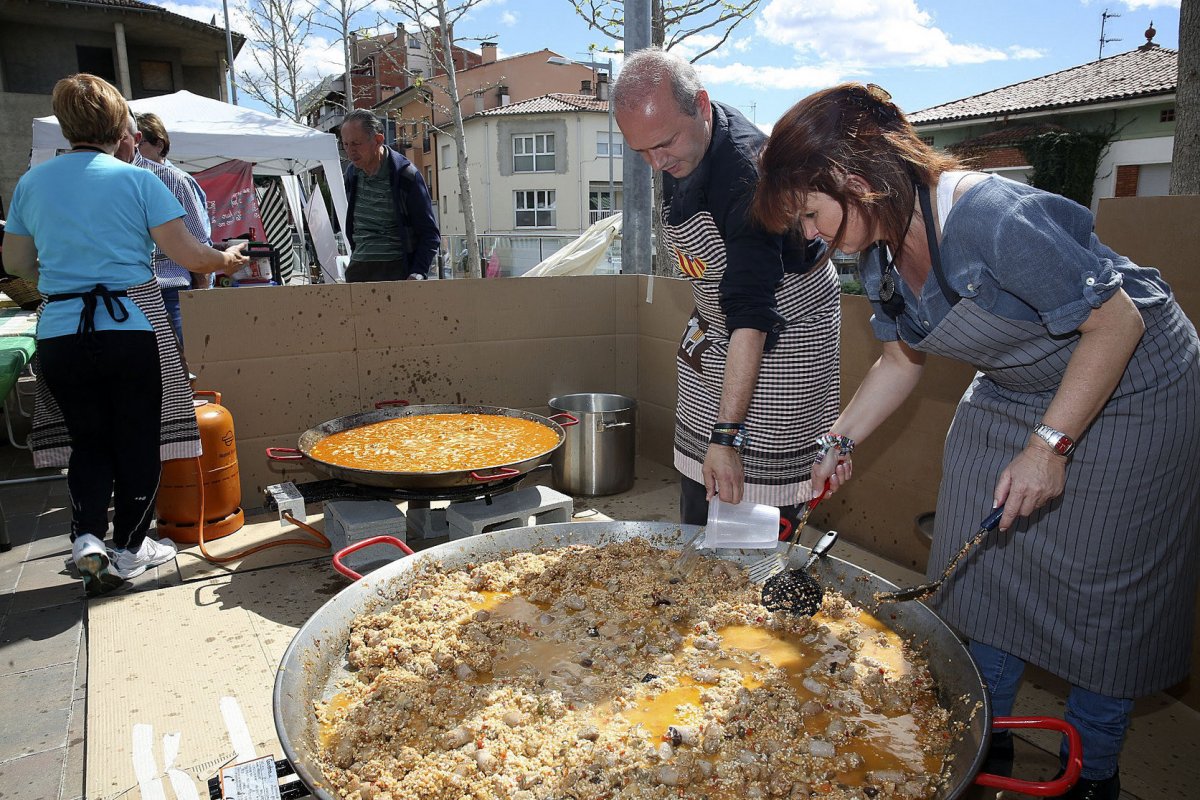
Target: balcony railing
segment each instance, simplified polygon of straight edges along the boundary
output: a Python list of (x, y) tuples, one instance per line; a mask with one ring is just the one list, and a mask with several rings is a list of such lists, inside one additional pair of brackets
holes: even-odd
[(317, 121), (315, 128), (323, 132), (327, 132), (341, 125), (345, 117), (345, 112), (339, 109), (324, 111)]

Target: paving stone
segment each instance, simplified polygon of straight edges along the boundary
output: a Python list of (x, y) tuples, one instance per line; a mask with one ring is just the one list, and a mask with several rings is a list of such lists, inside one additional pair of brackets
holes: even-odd
[[(66, 746), (71, 704), (70, 699), (76, 665), (72, 662), (12, 675), (0, 675), (0, 709), (20, 709), (20, 713), (7, 713), (0, 716), (0, 762), (15, 758)], [(57, 782), (54, 793), (41, 797), (57, 796)]]
[(22, 569), (22, 565), (19, 563), (8, 564), (0, 565), (0, 593), (11, 593), (15, 591), (17, 586)]
[(60, 800), (70, 800), (84, 796), (84, 786), (86, 702), (81, 698), (72, 703), (70, 724), (68, 730), (67, 750), (63, 775), (63, 783), (60, 794)]
[(61, 531), (57, 534), (51, 534), (39, 528), (37, 535), (29, 544), (23, 559), (27, 561), (58, 558), (61, 562), (70, 557), (72, 545), (70, 538), (68, 525), (67, 530)]
[(67, 747), (59, 747), (50, 750), (5, 761), (0, 763), (0, 797), (4, 800), (47, 800), (59, 797), (67, 751)]
[(52, 557), (28, 561), (23, 564), (17, 584), (12, 608), (13, 612), (56, 606), (82, 600), (86, 597), (82, 581), (68, 569), (63, 557)]
[(79, 602), (58, 606), (8, 614), (0, 626), (0, 674), (29, 671), (56, 664), (70, 663), (73, 668), (78, 659), (82, 624), (81, 620), (82, 608)]

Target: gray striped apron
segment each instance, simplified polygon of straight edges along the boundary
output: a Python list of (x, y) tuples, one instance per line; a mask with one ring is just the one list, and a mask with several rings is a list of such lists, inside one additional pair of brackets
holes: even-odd
[[(840, 391), (839, 366), (840, 284), (831, 263), (802, 275), (785, 273), (775, 294), (778, 312), (788, 321), (772, 351), (764, 354), (745, 422), (749, 443), (743, 454), (745, 497), (749, 502), (779, 506), (794, 505), (810, 498), (809, 475), (817, 450), (813, 437), (829, 430), (839, 411)], [(719, 300), (719, 288), (727, 267), (725, 244), (711, 212), (701, 211), (675, 226), (663, 223), (664, 240), (682, 275), (690, 280), (696, 307), (683, 334), (677, 356), (678, 392), (674, 446), (674, 465), (684, 475), (703, 484), (702, 466), (719, 408), (730, 336)]]
[[(1067, 469), (1065, 494), (1003, 534), (996, 532), (962, 562), (930, 604), (964, 635), (1018, 656), (1088, 690), (1113, 697), (1137, 697), (1169, 687), (1188, 676), (1200, 534), (1200, 362), (1195, 329), (1174, 301), (1141, 310), (1147, 329), (1113, 395), (1079, 442)], [(964, 298), (915, 348), (972, 364), (980, 371), (962, 397), (946, 440), (929, 575), (934, 578), (992, 508), (993, 491), (1002, 470), (1026, 445), (1058, 388), (1079, 336), (1050, 337), (1042, 325), (997, 317)]]
[[(196, 419), (192, 392), (177, 343), (166, 313), (157, 279), (126, 288), (127, 297), (146, 315), (156, 336), (162, 379), (162, 404), (160, 457), (163, 461), (184, 458), (195, 458), (202, 452)], [(60, 408), (43, 380), (37, 382), (35, 408), (30, 437), (35, 467), (67, 467), (70, 456), (70, 438)], [(44, 300), (38, 314), (45, 306)]]

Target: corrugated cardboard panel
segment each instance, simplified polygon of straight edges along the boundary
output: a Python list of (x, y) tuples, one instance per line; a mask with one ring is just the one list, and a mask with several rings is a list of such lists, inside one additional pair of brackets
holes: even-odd
[[(1096, 235), (1110, 248), (1142, 265), (1158, 268), (1170, 285), (1181, 307), (1194, 324), (1200, 322), (1200, 271), (1197, 267), (1197, 254), (1200, 250), (1200, 195), (1159, 197), (1106, 198), (1101, 200), (1096, 223)], [(1172, 690), (1173, 694), (1192, 707), (1200, 709), (1200, 681), (1194, 680)], [(1200, 595), (1196, 597), (1196, 630), (1193, 639), (1193, 664), (1200, 664)]]
[(639, 400), (656, 403), (660, 405), (674, 407), (678, 396), (678, 386), (676, 356), (678, 349), (678, 343), (651, 337), (638, 337), (638, 392)]
[(329, 419), (363, 410), (354, 353), (322, 353), (300, 354), (294, 349), (266, 358), (221, 361), (199, 365), (197, 388), (211, 388), (221, 392), (222, 402), (233, 414), (236, 433), (254, 438), (267, 435), (297, 433)]
[(262, 509), (264, 505), (264, 493), (267, 486), (289, 481), (299, 483), (328, 478), (328, 476), (311, 467), (307, 461), (274, 462), (269, 460), (265, 453), (266, 447), (287, 447), (296, 448), (299, 433), (288, 433), (249, 439), (238, 437), (238, 462), (242, 496), (242, 507), (248, 511)]
[[(640, 276), (639, 297), (642, 301), (638, 310), (638, 335), (671, 340), (677, 343), (682, 335), (686, 321), (695, 307), (690, 283), (686, 279)], [(644, 302), (651, 280), (653, 283), (651, 304)]]
[(650, 402), (639, 402), (638, 417), (638, 436), (637, 451), (640, 456), (669, 466), (673, 464), (673, 445), (675, 418), (675, 409), (673, 404), (669, 407)]
[(351, 287), (347, 284), (219, 289), (181, 293), (181, 302), (185, 347), (190, 364), (269, 357), (291, 353), (325, 353), (351, 350), (354, 345), (354, 331), (350, 318)]
[(612, 276), (594, 276), (506, 280), (399, 282), (352, 285), (358, 347), (362, 349), (435, 342), (479, 342), (612, 334), (618, 331), (615, 300), (621, 282)]
[[(276, 668), (294, 633), (326, 600), (347, 584), (325, 564), (301, 564), (239, 573), (198, 583), (92, 601), (88, 608), (89, 645), (85, 796), (94, 800), (149, 796), (139, 786), (134, 769), (134, 727), (148, 734), (145, 753), (151, 776), (165, 770), (163, 736), (181, 734), (173, 766), (187, 775), (200, 797), (207, 797), (206, 780), (235, 755), (221, 700), (232, 697), (233, 717), (242, 719), (257, 755), (284, 756), (273, 727), (271, 696)], [(159, 797), (178, 797), (168, 786)]]
[[(541, 407), (553, 396), (576, 392), (633, 390), (629, 385), (617, 386), (618, 338), (608, 335), (506, 341), (452, 343), (412, 347), (365, 350), (358, 352), (359, 381), (367, 398), (402, 398), (414, 403), (478, 403), (509, 407)], [(622, 364), (628, 355), (621, 355)]]
[(1096, 234), (1104, 244), (1139, 264), (1158, 268), (1172, 288), (1181, 307), (1194, 323), (1200, 319), (1200, 271), (1197, 267), (1197, 255), (1200, 251), (1200, 195), (1111, 198), (1101, 199), (1096, 222)]

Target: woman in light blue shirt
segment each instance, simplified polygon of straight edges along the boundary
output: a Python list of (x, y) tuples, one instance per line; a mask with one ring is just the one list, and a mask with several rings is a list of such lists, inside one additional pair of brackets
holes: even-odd
[[(221, 252), (199, 244), (183, 225), (183, 209), (155, 175), (112, 157), (121, 145), (131, 146), (128, 106), (116, 88), (94, 75), (76, 74), (56, 83), (51, 103), (72, 151), (26, 172), (14, 190), (3, 253), (4, 268), (12, 274), (36, 281), (44, 297), (37, 330), (40, 377), (31, 439), (36, 467), (69, 466), (68, 484), (71, 497), (73, 555), (89, 595), (105, 593), (149, 568), (174, 558), (174, 544), (147, 538), (162, 460), (198, 456), (200, 449), (190, 391), (149, 260), (156, 244), (175, 261), (198, 273), (231, 272), (246, 261), (239, 248)], [(113, 506), (113, 551), (104, 546), (110, 500)]]

